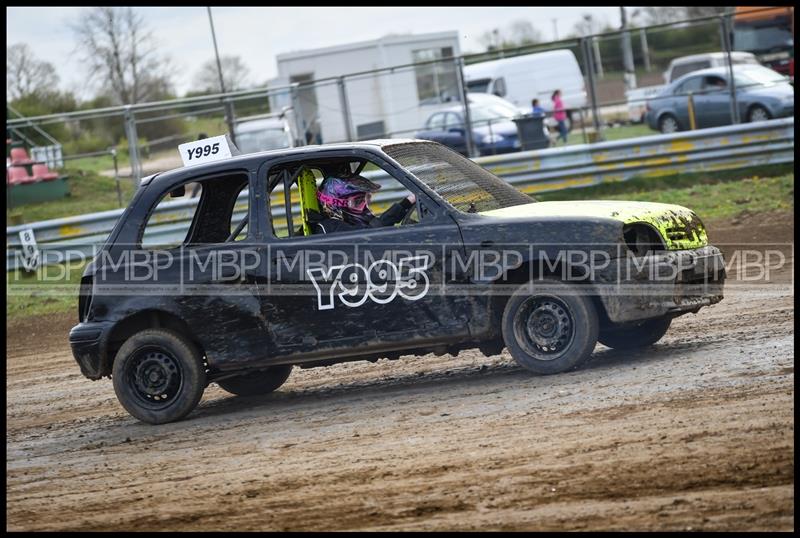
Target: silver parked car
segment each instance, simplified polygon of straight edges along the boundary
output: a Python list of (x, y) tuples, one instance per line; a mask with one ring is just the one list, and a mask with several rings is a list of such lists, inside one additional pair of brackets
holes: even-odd
[[(728, 67), (714, 67), (693, 72), (683, 76), (667, 86), (647, 103), (646, 119), (650, 128), (666, 133), (689, 129), (688, 96), (692, 94), (697, 128), (706, 128), (732, 124), (730, 104), (731, 94)], [(788, 78), (766, 67), (749, 65), (733, 65), (735, 93), (741, 120), (747, 122), (759, 121), (782, 117), (792, 116), (794, 112), (794, 89)]]

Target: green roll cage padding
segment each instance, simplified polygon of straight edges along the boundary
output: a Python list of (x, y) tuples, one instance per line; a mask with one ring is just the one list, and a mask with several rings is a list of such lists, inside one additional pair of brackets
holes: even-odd
[(297, 182), (300, 195), (300, 204), (303, 233), (307, 236), (312, 234), (309, 218), (309, 211), (313, 210), (320, 213), (319, 203), (317, 197), (317, 191), (316, 180), (313, 173), (310, 170), (306, 169), (301, 172), (298, 178)]

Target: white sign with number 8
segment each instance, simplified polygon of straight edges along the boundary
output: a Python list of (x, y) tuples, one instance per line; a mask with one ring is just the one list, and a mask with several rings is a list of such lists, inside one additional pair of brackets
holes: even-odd
[(23, 255), (22, 261), (24, 269), (27, 271), (33, 271), (39, 266), (40, 257), (33, 230), (30, 228), (19, 232), (20, 239)]

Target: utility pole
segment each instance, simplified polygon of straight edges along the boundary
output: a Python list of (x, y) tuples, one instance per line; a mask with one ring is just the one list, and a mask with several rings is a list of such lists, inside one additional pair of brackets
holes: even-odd
[[(226, 92), (217, 43), (212, 15), (210, 7), (207, 7), (207, 11), (209, 19), (215, 53), (219, 79), (220, 83), (221, 93), (225, 94)], [(226, 122), (228, 126), (230, 137), (234, 144), (236, 143), (235, 130), (235, 121), (231, 103), (226, 98), (224, 103), (225, 107)]]
[(641, 28), (639, 33), (640, 35), (640, 42), (644, 61), (644, 65), (646, 72), (650, 72), (652, 68), (651, 67), (649, 49), (647, 42), (646, 32), (645, 28)]
[(633, 58), (630, 34), (627, 30), (626, 12), (624, 7), (620, 7), (621, 17), (621, 28), (622, 32), (621, 37), (624, 68), (624, 78), (626, 90), (631, 90), (636, 88), (636, 81)]
[(592, 37), (591, 40), (594, 54), (596, 71), (598, 78), (602, 80), (604, 77), (604, 73), (601, 56), (599, 44), (599, 39), (596, 37)]

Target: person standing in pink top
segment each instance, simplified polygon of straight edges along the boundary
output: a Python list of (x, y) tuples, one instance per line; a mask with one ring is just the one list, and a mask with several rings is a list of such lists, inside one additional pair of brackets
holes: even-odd
[(566, 117), (567, 117), (563, 102), (561, 98), (561, 90), (555, 90), (552, 95), (553, 107), (554, 112), (553, 117), (557, 123), (559, 134), (556, 140), (563, 139), (564, 143), (567, 144), (567, 135), (568, 133), (566, 125)]

